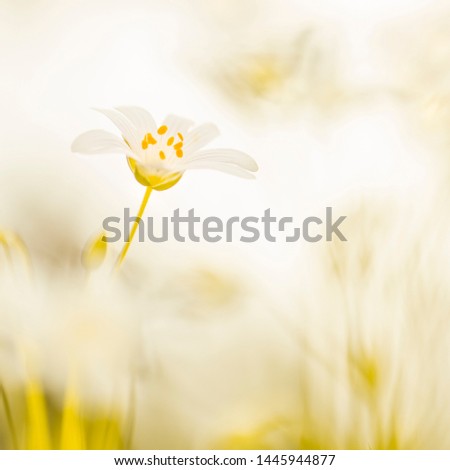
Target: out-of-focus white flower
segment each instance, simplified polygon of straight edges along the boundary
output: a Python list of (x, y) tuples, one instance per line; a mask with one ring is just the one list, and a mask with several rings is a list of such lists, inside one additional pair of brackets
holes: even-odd
[[(392, 89), (397, 97), (410, 107), (408, 115), (411, 120), (418, 125), (419, 131), (423, 133), (444, 151), (443, 162), (448, 173), (448, 150), (450, 143), (448, 130), (450, 125), (450, 11), (444, 1), (438, 9), (435, 4), (430, 10), (421, 11), (411, 17), (409, 21), (402, 20), (395, 24), (392, 30), (386, 29), (380, 49), (386, 60), (385, 72), (390, 80)], [(385, 48), (385, 40), (393, 47)]]
[(291, 34), (289, 38), (269, 37), (262, 44), (259, 37), (244, 48), (228, 48), (227, 60), (222, 60), (220, 64), (213, 63), (211, 74), (215, 83), (221, 85), (222, 89), (241, 106), (247, 106), (251, 108), (256, 105), (260, 108), (272, 104), (271, 108), (273, 113), (273, 105), (282, 106), (284, 111), (287, 109), (311, 107), (323, 110), (332, 108), (348, 98), (339, 77), (336, 43), (329, 44), (330, 40), (326, 40), (312, 27)]
[(212, 169), (246, 178), (253, 178), (252, 173), (258, 170), (256, 162), (249, 156), (241, 151), (229, 149), (201, 149), (219, 134), (217, 127), (209, 123), (191, 129), (194, 122), (174, 115), (168, 115), (159, 128), (153, 118), (146, 110), (136, 107), (120, 107), (114, 110), (98, 110), (108, 117), (121, 132), (123, 139), (111, 133), (101, 130), (92, 130), (81, 135), (72, 143), (72, 151), (87, 154), (117, 153), (127, 155), (129, 165), (139, 183), (157, 190), (164, 190), (170, 188), (179, 181), (185, 171), (191, 169)]

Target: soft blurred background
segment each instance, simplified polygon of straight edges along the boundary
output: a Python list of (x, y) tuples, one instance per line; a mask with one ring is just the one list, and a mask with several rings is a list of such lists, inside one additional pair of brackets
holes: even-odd
[[(0, 0), (0, 448), (281, 449), (450, 449), (450, 236), (449, 193), (450, 173), (450, 7), (446, 1), (420, 0), (134, 0), (111, 2), (104, 0)], [(199, 216), (261, 216), (268, 206), (277, 216), (323, 216), (326, 205), (348, 218), (341, 227), (349, 242), (293, 243), (135, 243), (118, 277), (111, 279), (107, 266), (92, 271), (82, 264), (81, 253), (106, 216), (122, 216), (124, 206), (137, 210), (144, 188), (136, 183), (124, 159), (117, 156), (80, 157), (69, 152), (72, 140), (90, 128), (114, 128), (90, 108), (135, 105), (145, 107), (160, 121), (168, 112), (219, 125), (221, 136), (214, 146), (239, 148), (253, 156), (261, 167), (254, 182), (206, 171), (188, 173), (172, 190), (153, 194), (146, 214), (158, 217), (194, 208)], [(120, 245), (109, 247), (108, 258), (117, 255)]]

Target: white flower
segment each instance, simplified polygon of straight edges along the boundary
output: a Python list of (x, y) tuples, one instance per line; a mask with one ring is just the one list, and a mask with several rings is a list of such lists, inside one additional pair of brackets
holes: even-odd
[(165, 190), (177, 183), (185, 171), (191, 169), (212, 169), (250, 179), (258, 168), (255, 161), (245, 153), (230, 149), (202, 149), (219, 134), (217, 127), (209, 123), (191, 129), (193, 125), (192, 121), (173, 115), (167, 116), (162, 125), (158, 128), (153, 118), (146, 110), (138, 107), (119, 107), (112, 110), (98, 110), (112, 121), (122, 134), (122, 138), (104, 130), (91, 130), (77, 137), (71, 147), (73, 152), (88, 154), (117, 153), (126, 155), (130, 167), (139, 183), (157, 190)]

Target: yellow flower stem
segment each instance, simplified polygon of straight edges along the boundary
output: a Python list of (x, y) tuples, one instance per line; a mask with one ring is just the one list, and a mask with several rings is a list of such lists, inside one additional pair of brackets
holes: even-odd
[(26, 398), (28, 414), (27, 429), (27, 449), (32, 450), (50, 450), (52, 446), (50, 431), (50, 427), (46, 397), (39, 381), (32, 377), (28, 380), (26, 388)]
[(0, 383), (0, 393), (2, 400), (3, 405), (6, 418), (10, 432), (11, 439), (14, 450), (20, 449), (19, 448), (16, 431), (15, 430), (11, 407), (4, 387)]
[(152, 187), (148, 186), (143, 199), (137, 215), (137, 219), (134, 222), (128, 239), (122, 249), (117, 259), (115, 266), (115, 270), (118, 271), (120, 268), (126, 256), (135, 234), (139, 225), (139, 222), (144, 212), (149, 199), (150, 195), (152, 191)]
[(136, 378), (134, 373), (132, 373), (130, 384), (129, 395), (128, 421), (125, 436), (125, 449), (131, 449), (133, 441), (133, 436), (135, 423), (136, 413)]

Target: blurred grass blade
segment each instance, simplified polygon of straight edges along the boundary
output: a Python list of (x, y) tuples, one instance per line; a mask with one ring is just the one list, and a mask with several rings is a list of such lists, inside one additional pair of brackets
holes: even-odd
[(35, 379), (31, 379), (26, 386), (26, 398), (28, 415), (27, 430), (27, 449), (32, 450), (48, 450), (52, 448), (51, 443), (51, 439), (49, 427), (47, 406), (45, 396), (39, 382)]
[(86, 448), (85, 443), (85, 436), (82, 415), (81, 417), (79, 399), (77, 395), (75, 387), (73, 384), (69, 384), (66, 393), (63, 409), (61, 432), (60, 450), (81, 450)]

